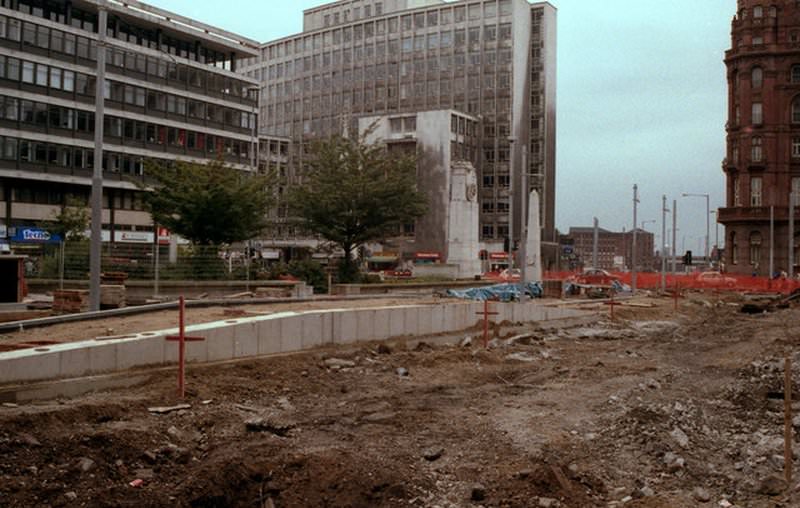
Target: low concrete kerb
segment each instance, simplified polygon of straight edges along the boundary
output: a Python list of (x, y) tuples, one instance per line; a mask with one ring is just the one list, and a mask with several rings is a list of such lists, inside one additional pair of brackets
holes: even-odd
[[(404, 337), (454, 333), (469, 329), (481, 322), (482, 302), (445, 302), (435, 305), (414, 305), (353, 309), (339, 309), (298, 312), (284, 312), (262, 316), (239, 318), (188, 326), (187, 335), (203, 337), (205, 341), (186, 343), (187, 361), (199, 363), (224, 361), (303, 351), (328, 345), (347, 344)], [(124, 371), (135, 368), (171, 365), (177, 363), (177, 344), (165, 340), (166, 336), (178, 334), (176, 328), (114, 337), (105, 337), (32, 349), (0, 353), (0, 385), (4, 385), (83, 377)], [(494, 321), (523, 323), (547, 321), (591, 315), (581, 310), (548, 307), (537, 302), (494, 305), (499, 314)]]

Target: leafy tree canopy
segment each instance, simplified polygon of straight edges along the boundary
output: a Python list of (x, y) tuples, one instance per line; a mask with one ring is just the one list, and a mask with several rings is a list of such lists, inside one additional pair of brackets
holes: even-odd
[(271, 202), (272, 177), (247, 174), (227, 166), (219, 160), (203, 164), (178, 161), (174, 164), (168, 165), (150, 160), (145, 163), (145, 172), (148, 182), (139, 186), (148, 189), (143, 198), (147, 209), (156, 223), (198, 245), (212, 245), (229, 244), (250, 239), (258, 235), (266, 226), (266, 214)]
[(65, 241), (82, 237), (89, 227), (90, 221), (90, 213), (84, 201), (73, 197), (67, 199), (66, 203), (52, 218), (53, 223), (49, 225), (45, 226), (49, 231), (60, 236)]
[(364, 138), (352, 139), (337, 136), (318, 141), (311, 147), (303, 184), (294, 188), (290, 194), (290, 205), (294, 215), (301, 219), (305, 228), (342, 247), (346, 254), (341, 275), (345, 278), (354, 274), (350, 255), (353, 249), (363, 243), (382, 239), (393, 234), (404, 224), (412, 222), (427, 211), (426, 197), (416, 189), (416, 159), (409, 157), (401, 157), (388, 153), (383, 144), (367, 144)]

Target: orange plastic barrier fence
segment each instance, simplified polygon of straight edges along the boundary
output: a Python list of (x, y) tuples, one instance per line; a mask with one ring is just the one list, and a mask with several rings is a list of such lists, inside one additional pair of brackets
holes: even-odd
[[(781, 278), (771, 279), (767, 277), (759, 277), (710, 272), (703, 273), (666, 275), (666, 284), (667, 288), (679, 287), (683, 289), (714, 290), (744, 292), (765, 292), (789, 294), (800, 288), (800, 280)], [(661, 287), (661, 273), (637, 273), (637, 288), (642, 289), (657, 289)], [(580, 275), (580, 272), (547, 272), (544, 280), (565, 280)], [(632, 284), (632, 273), (611, 273), (610, 275), (628, 285)]]

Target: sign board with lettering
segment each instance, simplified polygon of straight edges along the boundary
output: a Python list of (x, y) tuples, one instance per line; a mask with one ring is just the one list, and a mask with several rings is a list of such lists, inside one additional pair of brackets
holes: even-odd
[(61, 242), (61, 237), (46, 230), (40, 228), (30, 227), (18, 227), (16, 230), (16, 234), (9, 239), (13, 242), (20, 243), (57, 244)]

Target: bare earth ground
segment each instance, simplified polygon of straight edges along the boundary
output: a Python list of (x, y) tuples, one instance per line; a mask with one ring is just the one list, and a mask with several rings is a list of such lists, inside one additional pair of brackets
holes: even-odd
[[(798, 347), (800, 309), (756, 316), (738, 314), (738, 307), (696, 295), (684, 301), (677, 316), (666, 299), (655, 309), (623, 309), (615, 323), (600, 317), (592, 325), (562, 329), (529, 328), (532, 339), (510, 343), (500, 340), (489, 352), (475, 346), (392, 345), (389, 350), (373, 344), (216, 366), (189, 366), (190, 408), (157, 416), (147, 408), (175, 404), (174, 372), (157, 372), (145, 387), (70, 400), (0, 408), (0, 506), (358, 507), (389, 506), (592, 507), (596, 506), (667, 507), (725, 506), (754, 507), (800, 506), (800, 494), (780, 484), (782, 443), (782, 356)], [(128, 485), (139, 478), (142, 486)]]

